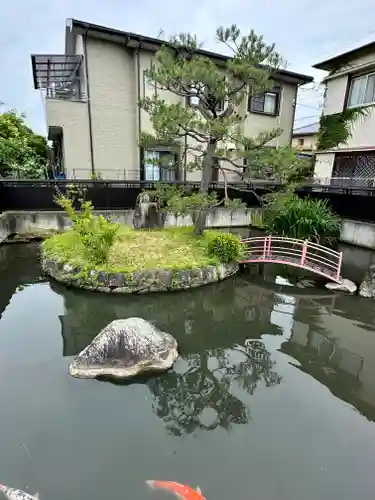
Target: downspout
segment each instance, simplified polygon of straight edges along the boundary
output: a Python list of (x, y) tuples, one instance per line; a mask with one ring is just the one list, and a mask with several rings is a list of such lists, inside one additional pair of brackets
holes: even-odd
[(289, 144), (290, 148), (292, 145), (293, 134), (295, 118), (297, 105), (298, 90), (300, 85), (303, 85), (300, 83), (298, 84), (297, 85), (295, 95), (293, 112), (292, 119), (292, 127), (290, 139)]
[(187, 151), (188, 143), (187, 145), (188, 139), (187, 141), (187, 137), (185, 134), (184, 143), (184, 149), (185, 147), (184, 156), (184, 162), (183, 181), (186, 182), (187, 180)]
[(87, 105), (88, 111), (89, 133), (90, 152), (91, 158), (91, 166), (92, 174), (95, 175), (94, 154), (93, 137), (92, 120), (91, 101), (90, 92), (90, 88), (88, 70), (87, 44), (87, 34), (88, 30), (86, 27), (85, 33), (83, 39), (84, 56), (85, 62), (86, 83)]
[(140, 55), (139, 55), (141, 48), (142, 43), (139, 43), (137, 49), (136, 55), (137, 75), (137, 95), (138, 117), (138, 145), (139, 167), (139, 171), (140, 179), (143, 180), (144, 176), (143, 153), (142, 154), (143, 149), (140, 145), (140, 138), (142, 129), (141, 128), (141, 108), (139, 104), (141, 97), (141, 86), (140, 63)]

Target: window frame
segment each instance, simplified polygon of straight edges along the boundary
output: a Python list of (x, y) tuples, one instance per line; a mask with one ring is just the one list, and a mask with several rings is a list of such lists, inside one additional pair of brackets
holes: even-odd
[[(194, 89), (191, 89), (191, 94), (187, 96), (186, 95), (186, 100), (187, 106), (197, 109), (199, 108), (200, 102), (200, 98), (196, 95), (194, 95)], [(216, 109), (217, 113), (221, 113), (225, 110), (226, 100), (222, 100), (218, 102)], [(198, 99), (198, 102), (193, 104), (192, 101), (193, 98)], [(198, 93), (197, 91), (196, 94)]]
[[(187, 96), (187, 105), (192, 108), (196, 108), (195, 109), (199, 108), (200, 99), (197, 91), (195, 94), (193, 89), (191, 89), (191, 94)], [(199, 101), (196, 103), (192, 103), (192, 99), (196, 99)]]
[[(254, 114), (259, 114), (268, 116), (272, 116), (274, 117), (279, 116), (280, 112), (281, 95), (282, 91), (282, 85), (277, 85), (268, 90), (263, 92), (258, 95), (250, 95), (248, 98), (247, 111)], [(275, 96), (275, 111), (271, 113), (264, 111), (265, 97), (267, 94), (271, 94)], [(252, 104), (254, 99), (263, 99), (263, 111), (258, 110), (254, 109)]]
[(373, 101), (365, 103), (362, 103), (350, 105), (350, 100), (353, 83), (355, 81), (362, 78), (366, 77), (366, 84), (363, 91), (363, 98), (365, 97), (368, 80), (369, 76), (375, 76), (375, 70), (369, 72), (353, 75), (349, 78), (348, 83), (348, 88), (347, 95), (346, 104), (345, 108), (351, 109), (354, 108), (370, 106), (375, 104), (375, 91), (374, 94)]
[[(162, 156), (169, 155), (173, 157), (175, 162), (178, 163), (178, 155), (173, 153), (167, 148), (161, 148), (149, 149), (141, 148), (141, 179), (148, 182), (171, 182), (178, 180), (179, 174), (177, 169), (169, 169), (160, 165), (152, 164), (147, 162), (147, 157), (149, 153), (154, 159), (157, 155), (160, 162)], [(148, 173), (152, 172), (152, 179), (148, 178)]]

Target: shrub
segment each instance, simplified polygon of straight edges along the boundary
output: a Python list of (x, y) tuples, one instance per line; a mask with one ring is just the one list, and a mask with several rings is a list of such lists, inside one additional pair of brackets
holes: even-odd
[(94, 216), (92, 203), (89, 201), (83, 201), (81, 204), (81, 210), (78, 211), (74, 209), (72, 199), (66, 196), (60, 194), (56, 199), (56, 203), (65, 210), (72, 222), (72, 229), (79, 238), (79, 240), (83, 247), (87, 259), (95, 264), (101, 264), (107, 261), (109, 252), (116, 239), (117, 234), (119, 229), (119, 225), (111, 221), (106, 219), (101, 215), (98, 217)]
[(241, 254), (242, 246), (239, 237), (230, 233), (221, 233), (211, 237), (208, 243), (208, 250), (210, 255), (219, 258), (220, 262), (224, 263), (228, 263), (232, 261), (238, 260)]
[(301, 199), (295, 195), (291, 195), (274, 201), (268, 204), (265, 211), (265, 228), (267, 232), (283, 236), (300, 239), (307, 239), (324, 244), (333, 244), (339, 237), (341, 223), (340, 219), (331, 209), (326, 200), (317, 200), (310, 198)]

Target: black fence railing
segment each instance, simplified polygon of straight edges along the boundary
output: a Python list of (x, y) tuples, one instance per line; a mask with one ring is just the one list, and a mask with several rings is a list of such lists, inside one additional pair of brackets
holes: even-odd
[[(85, 189), (86, 198), (91, 200), (95, 208), (99, 210), (120, 210), (131, 209), (135, 207), (137, 197), (144, 189), (151, 189), (157, 186), (158, 182), (142, 181), (112, 181), (94, 180), (90, 181), (74, 180), (0, 180), (0, 211), (44, 211), (60, 209), (54, 200), (57, 192), (65, 193), (69, 186)], [(308, 196), (327, 200), (337, 214), (343, 217), (375, 222), (375, 188), (362, 186), (320, 185), (310, 182), (297, 189), (297, 194), (302, 197)], [(260, 197), (265, 194), (281, 188), (281, 184), (273, 181), (255, 180), (250, 184), (229, 183), (227, 187), (229, 197), (234, 198), (239, 198), (249, 207), (255, 207), (260, 206)], [(210, 191), (216, 191), (220, 200), (225, 196), (224, 183), (216, 182), (210, 184)], [(199, 190), (199, 182), (192, 182), (174, 181), (167, 184), (174, 185), (179, 185), (191, 190)]]
[[(158, 183), (147, 181), (114, 181), (92, 180), (88, 181), (76, 180), (1, 180), (0, 185), (0, 210), (18, 210), (33, 211), (58, 210), (59, 208), (55, 202), (55, 197), (59, 192), (66, 193), (67, 189), (72, 186), (76, 188), (84, 189), (86, 198), (92, 201), (94, 208), (100, 210), (121, 210), (134, 208), (139, 194), (146, 189), (153, 189)], [(249, 206), (259, 206), (259, 197), (266, 193), (279, 188), (280, 183), (269, 181), (255, 181), (245, 188), (243, 184), (232, 183), (227, 185), (228, 195), (232, 198), (239, 198)], [(191, 190), (199, 190), (199, 182), (171, 181), (169, 185), (178, 185)], [(224, 183), (218, 182), (210, 184), (210, 190), (215, 191), (221, 200), (224, 196), (225, 190)]]

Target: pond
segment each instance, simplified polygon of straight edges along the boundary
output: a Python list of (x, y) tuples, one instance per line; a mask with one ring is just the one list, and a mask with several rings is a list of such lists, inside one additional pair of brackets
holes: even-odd
[[(45, 279), (39, 269), (37, 245), (0, 246), (0, 481), (33, 494), (38, 491), (42, 500), (99, 499), (155, 500), (167, 498), (166, 494), (150, 491), (144, 483), (148, 479), (168, 479), (200, 487), (208, 500), (249, 499), (260, 500), (373, 499), (375, 480), (372, 461), (375, 454), (375, 302), (357, 297), (332, 295), (321, 289), (298, 289), (285, 286), (282, 278), (263, 280), (258, 276), (242, 275), (218, 284), (191, 291), (139, 296), (112, 296), (71, 290)], [(141, 316), (174, 335), (179, 341), (181, 356), (170, 373), (128, 385), (69, 378), (67, 365), (111, 319)]]

